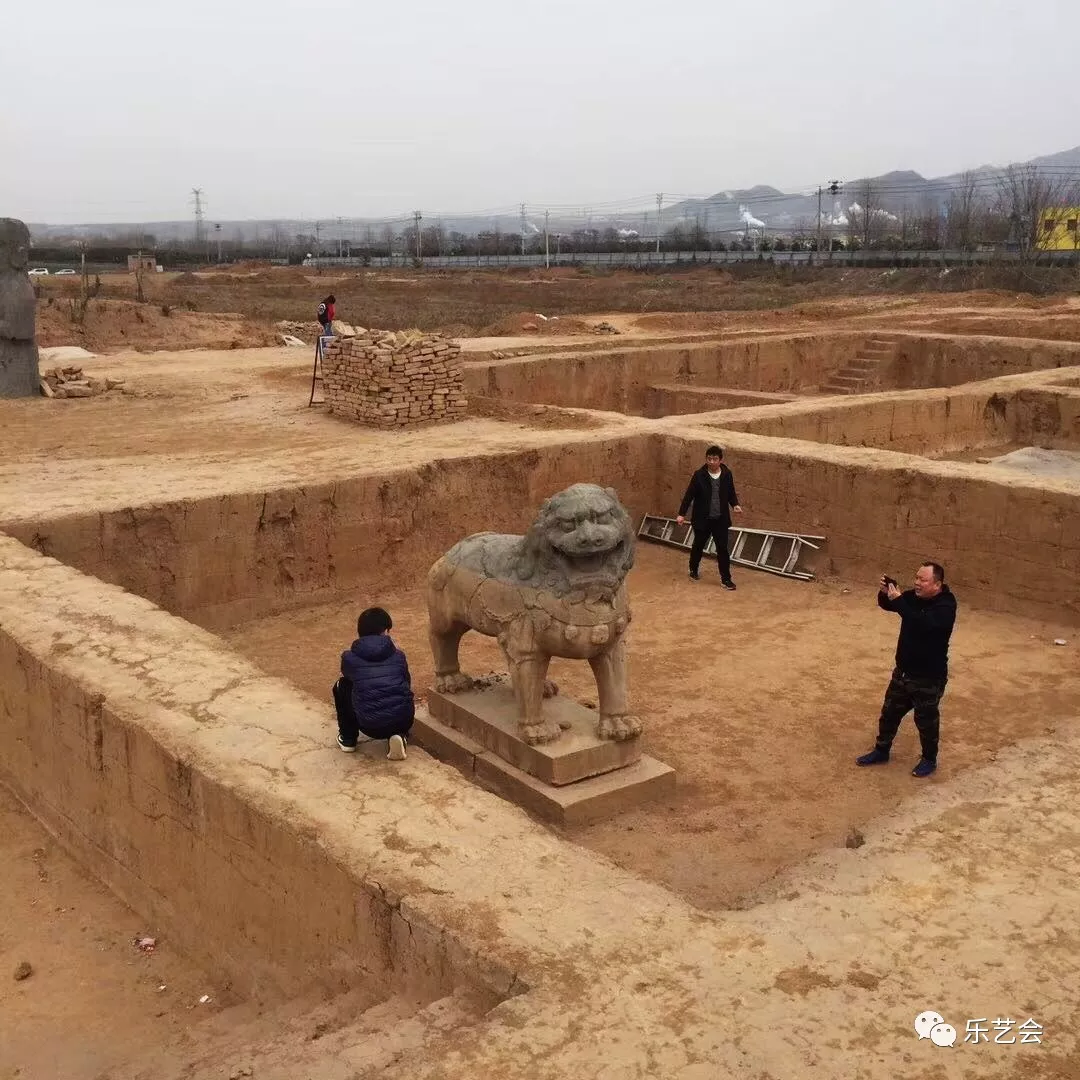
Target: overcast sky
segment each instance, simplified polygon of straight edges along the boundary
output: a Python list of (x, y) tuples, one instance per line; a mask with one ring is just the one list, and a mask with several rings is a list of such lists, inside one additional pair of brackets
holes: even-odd
[(144, 221), (190, 217), (192, 187), (204, 188), (208, 218), (384, 216), (417, 208), (428, 214), (569, 205), (598, 209), (664, 191), (668, 200), (765, 182), (787, 190), (909, 167), (929, 176), (1052, 153), (1080, 143), (1080, 82), (1074, 74), (1080, 0), (693, 0), (645, 3), (640, 0), (305, 0), (50, 0), (42, 5), (11, 0), (0, 17), (0, 67), (6, 97), (0, 109), (0, 214), (37, 222)]

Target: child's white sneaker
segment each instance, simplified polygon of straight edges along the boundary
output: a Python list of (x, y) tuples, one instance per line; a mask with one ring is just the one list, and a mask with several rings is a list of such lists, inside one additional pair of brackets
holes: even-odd
[(388, 741), (388, 748), (387, 759), (394, 761), (401, 761), (406, 759), (406, 740), (401, 734), (393, 734)]

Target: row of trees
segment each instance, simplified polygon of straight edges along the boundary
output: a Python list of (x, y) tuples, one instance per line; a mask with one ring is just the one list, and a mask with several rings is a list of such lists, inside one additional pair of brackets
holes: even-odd
[[(1073, 248), (1080, 248), (1080, 233), (1077, 228), (1077, 208), (1080, 203), (1080, 184), (1072, 174), (1014, 165), (993, 178), (966, 173), (943, 200), (930, 195), (915, 203), (899, 201), (874, 181), (864, 181), (849, 191), (846, 225), (827, 227), (822, 232), (850, 249), (907, 251), (948, 249), (968, 251), (1004, 247), (1017, 251), (1022, 261), (1028, 261), (1046, 246), (1050, 235), (1067, 235)], [(760, 246), (776, 250), (815, 250), (817, 230), (809, 221), (787, 235), (758, 237)]]
[[(966, 174), (942, 196), (928, 193), (917, 199), (906, 199), (876, 181), (864, 181), (844, 191), (845, 221), (840, 224), (808, 218), (790, 227), (753, 226), (720, 232), (707, 230), (700, 218), (682, 222), (664, 231), (659, 244), (662, 251), (756, 250), (807, 251), (838, 249), (910, 251), (915, 250), (965, 250), (1010, 247), (1026, 262), (1039, 252), (1052, 232), (1058, 245), (1064, 237), (1080, 250), (1080, 230), (1077, 226), (1080, 184), (1070, 173), (1014, 165), (1000, 174)], [(471, 234), (450, 230), (437, 223), (423, 227), (418, 238), (415, 224), (401, 229), (392, 225), (364, 227), (348, 239), (341, 233), (327, 237), (321, 230), (296, 232), (281, 226), (261, 226), (253, 238), (225, 237), (223, 231), (208, 232), (202, 239), (159, 240), (140, 230), (110, 238), (83, 238), (77, 242), (35, 244), (33, 259), (42, 264), (71, 262), (85, 250), (86, 261), (96, 266), (125, 265), (128, 254), (152, 250), (162, 264), (173, 267), (256, 258), (299, 264), (308, 256), (367, 258), (392, 256), (407, 261), (424, 255), (498, 256), (549, 251), (552, 255), (585, 253), (648, 252), (656, 249), (656, 238), (608, 227), (526, 235), (494, 227)]]

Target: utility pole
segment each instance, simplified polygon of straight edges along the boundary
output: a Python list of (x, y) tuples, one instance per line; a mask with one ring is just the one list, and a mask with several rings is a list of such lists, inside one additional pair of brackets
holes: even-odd
[(418, 262), (422, 262), (422, 232), (421, 228), (422, 214), (420, 210), (415, 210), (414, 215), (416, 234), (416, 255)]
[(343, 239), (342, 235), (343, 219), (339, 215), (336, 220), (338, 227), (338, 255), (339, 259), (342, 258), (342, 245)]
[[(828, 185), (828, 189), (834, 200), (841, 189), (842, 185), (838, 180), (831, 180)], [(832, 237), (832, 215), (830, 215), (830, 223), (828, 239), (828, 245), (830, 257), (831, 257), (833, 244)], [(819, 187), (819, 240), (820, 238), (820, 226), (821, 212), (820, 204), (821, 192)]]
[(216, 223), (214, 227), (217, 237), (217, 262), (220, 264), (222, 260), (222, 251), (221, 246), (222, 242), (221, 235), (222, 227), (220, 223)]
[(656, 246), (656, 252), (659, 256), (661, 241), (661, 217), (662, 213), (663, 193), (657, 193), (656, 197), (657, 203), (657, 223)]
[(520, 208), (521, 255), (525, 256), (526, 240), (526, 203), (521, 203)]
[(544, 232), (545, 254), (545, 268), (550, 268), (549, 240), (549, 223), (550, 211), (545, 209), (545, 223)]
[(315, 223), (315, 237), (316, 239), (314, 257), (315, 257), (315, 264), (317, 267), (321, 265), (321, 253), (320, 249), (321, 243), (321, 222), (317, 220)]
[(202, 203), (203, 189), (197, 188), (193, 188), (192, 193), (194, 197), (195, 233), (195, 240), (197, 249), (201, 247), (203, 238), (203, 210)]
[(822, 188), (819, 184), (818, 191), (818, 205), (817, 218), (816, 241), (815, 251), (820, 255), (821, 247), (822, 219)]

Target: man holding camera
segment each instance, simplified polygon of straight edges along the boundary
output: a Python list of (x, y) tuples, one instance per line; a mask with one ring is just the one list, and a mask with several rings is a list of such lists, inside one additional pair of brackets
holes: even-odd
[(944, 570), (938, 563), (926, 562), (918, 568), (912, 589), (901, 592), (895, 580), (887, 576), (882, 576), (877, 597), (878, 607), (901, 615), (901, 625), (895, 657), (895, 667), (884, 697), (875, 748), (856, 759), (860, 767), (888, 762), (893, 740), (905, 715), (912, 710), (921, 741), (922, 755), (911, 774), (921, 778), (930, 776), (936, 769), (939, 738), (939, 705), (948, 680), (948, 649), (957, 609), (956, 598), (944, 581)]

